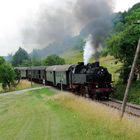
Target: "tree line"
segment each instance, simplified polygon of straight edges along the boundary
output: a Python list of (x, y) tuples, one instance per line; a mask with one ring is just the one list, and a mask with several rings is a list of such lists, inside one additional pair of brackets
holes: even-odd
[(39, 66), (43, 65), (47, 66), (56, 65), (61, 65), (65, 64), (65, 60), (57, 55), (54, 54), (50, 55), (47, 57), (43, 59), (36, 58), (29, 56), (29, 55), (24, 49), (20, 47), (16, 53), (15, 53), (11, 62), (14, 67), (23, 66), (25, 67), (28, 66), (26, 67), (31, 66)]
[[(115, 57), (117, 61), (121, 62), (123, 65), (120, 71), (120, 78), (124, 84), (125, 82), (126, 84), (129, 75), (134, 57), (136, 49), (140, 36), (140, 3), (139, 3), (135, 5), (130, 9), (126, 12), (118, 13), (114, 20), (114, 26), (112, 31), (106, 41), (107, 46), (106, 50), (107, 54), (109, 54)], [(137, 79), (137, 74), (140, 73), (140, 58), (139, 57), (137, 68), (136, 66), (135, 75), (134, 81), (135, 80)]]
[(33, 66), (37, 66), (46, 65), (44, 66), (59, 65), (59, 64), (61, 65), (65, 64), (65, 60), (62, 58), (56, 55), (51, 55), (46, 58), (42, 60), (41, 59), (31, 58), (27, 52), (23, 49), (20, 46), (19, 48), (15, 54), (13, 56), (11, 61), (10, 62), (4, 61), (6, 60), (2, 57), (0, 57), (0, 83), (2, 84), (2, 88), (5, 90), (10, 90), (11, 87), (16, 87), (20, 80), (20, 74), (15, 71), (14, 67), (20, 67), (25, 66), (23, 67)]

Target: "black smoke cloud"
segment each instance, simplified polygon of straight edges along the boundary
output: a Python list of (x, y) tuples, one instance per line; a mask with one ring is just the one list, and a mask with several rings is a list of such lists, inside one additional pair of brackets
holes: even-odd
[(70, 36), (74, 36), (80, 33), (81, 32), (86, 35), (91, 34), (92, 34), (93, 38), (93, 46), (99, 47), (98, 46), (103, 43), (104, 38), (107, 34), (109, 31), (111, 27), (111, 18), (113, 7), (113, 2), (110, 0), (76, 0), (78, 1), (70, 0), (66, 0), (66, 6), (64, 7), (53, 8), (48, 8), (47, 5), (40, 8), (40, 9), (34, 20), (29, 20), (25, 25), (23, 28), (22, 33), (22, 39), (23, 43), (27, 46), (33, 44), (33, 46), (41, 47), (45, 47), (49, 44), (55, 42), (62, 42), (66, 37)]
[(87, 36), (90, 34), (92, 35), (92, 46), (94, 50), (94, 53), (97, 60), (98, 58), (98, 48), (101, 46), (103, 46), (103, 43), (105, 38), (109, 32), (112, 26), (112, 19), (111, 19), (113, 11), (113, 1), (105, 0), (91, 0), (83, 1), (81, 4), (81, 0), (78, 0), (76, 4), (75, 11), (77, 19), (78, 18), (81, 25), (82, 29), (81, 33)]

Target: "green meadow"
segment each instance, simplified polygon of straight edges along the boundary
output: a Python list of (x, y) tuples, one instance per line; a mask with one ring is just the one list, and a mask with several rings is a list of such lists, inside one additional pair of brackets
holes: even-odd
[(126, 116), (124, 118), (121, 122), (120, 119), (120, 114), (115, 110), (99, 104), (87, 99), (74, 95), (70, 93), (59, 93), (54, 90), (49, 89), (45, 88), (46, 89), (42, 89), (34, 91), (30, 91), (23, 94), (17, 95), (0, 96), (0, 140), (129, 140), (127, 139), (134, 140), (139, 140), (140, 136), (140, 120), (132, 117)]

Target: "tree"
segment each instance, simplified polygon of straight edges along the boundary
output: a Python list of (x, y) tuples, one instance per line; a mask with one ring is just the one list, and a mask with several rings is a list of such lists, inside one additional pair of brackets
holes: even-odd
[(18, 66), (22, 65), (23, 61), (28, 60), (29, 60), (29, 55), (28, 54), (24, 49), (20, 48), (18, 50), (13, 57), (12, 62), (13, 66)]
[[(5, 63), (5, 59), (4, 58), (0, 56), (0, 67)], [(2, 82), (1, 78), (0, 77), (0, 82)]]
[(24, 60), (21, 66), (27, 67), (30, 66), (41, 66), (42, 64), (42, 60), (38, 58), (39, 59), (35, 58), (31, 58), (33, 59), (25, 60)]
[(16, 82), (16, 74), (14, 70), (14, 69), (11, 64), (7, 62), (1, 57), (0, 58), (0, 80), (2, 84), (2, 86), (5, 90), (8, 86), (9, 90), (12, 84), (14, 87), (16, 84), (15, 80)]
[(44, 64), (48, 66), (57, 65), (61, 65), (65, 64), (65, 60), (62, 58), (56, 55), (51, 55), (49, 56), (44, 60)]
[[(107, 42), (108, 47), (108, 52), (112, 55), (117, 59), (123, 63), (123, 66), (121, 72), (120, 78), (123, 79), (123, 82), (126, 83), (128, 78), (129, 73), (134, 57), (136, 49), (140, 35), (140, 25), (137, 24), (137, 22), (140, 18), (140, 3), (139, 3), (135, 5), (130, 9), (129, 8), (128, 12), (121, 13), (121, 17), (119, 21), (115, 23), (115, 25), (113, 31), (111, 35), (108, 39)], [(138, 64), (137, 68), (140, 72), (140, 58)]]
[(5, 59), (4, 58), (0, 56), (0, 64), (1, 66), (4, 62), (5, 64)]
[(32, 58), (32, 65), (35, 66), (41, 66), (42, 64), (42, 60), (38, 58)]

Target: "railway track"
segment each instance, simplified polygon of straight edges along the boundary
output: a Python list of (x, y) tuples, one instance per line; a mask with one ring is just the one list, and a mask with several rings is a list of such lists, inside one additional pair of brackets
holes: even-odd
[[(122, 105), (122, 101), (110, 98), (108, 102), (108, 100), (94, 100), (94, 101), (105, 105), (116, 109), (120, 111), (121, 111)], [(139, 105), (135, 105), (130, 103), (127, 103), (125, 111), (125, 113), (130, 114), (137, 117), (140, 117), (140, 106)], [(87, 97), (85, 98), (90, 98), (88, 97)]]
[[(130, 114), (134, 116), (140, 117), (140, 106), (131, 104), (129, 103), (128, 102), (126, 108), (125, 113)], [(123, 102), (118, 100), (112, 99), (108, 100), (110, 101), (99, 101), (100, 103), (111, 107), (116, 109), (121, 110), (122, 103)]]
[[(110, 98), (108, 102), (108, 100), (104, 100), (103, 102), (103, 100), (99, 100), (98, 102), (98, 100), (94, 100), (94, 101), (105, 105), (116, 109), (121, 111), (122, 103), (122, 101)], [(140, 106), (138, 105), (136, 105), (129, 103), (128, 102), (125, 110), (125, 113), (133, 115), (133, 116), (140, 117)], [(86, 97), (84, 98), (88, 98), (90, 97)]]

